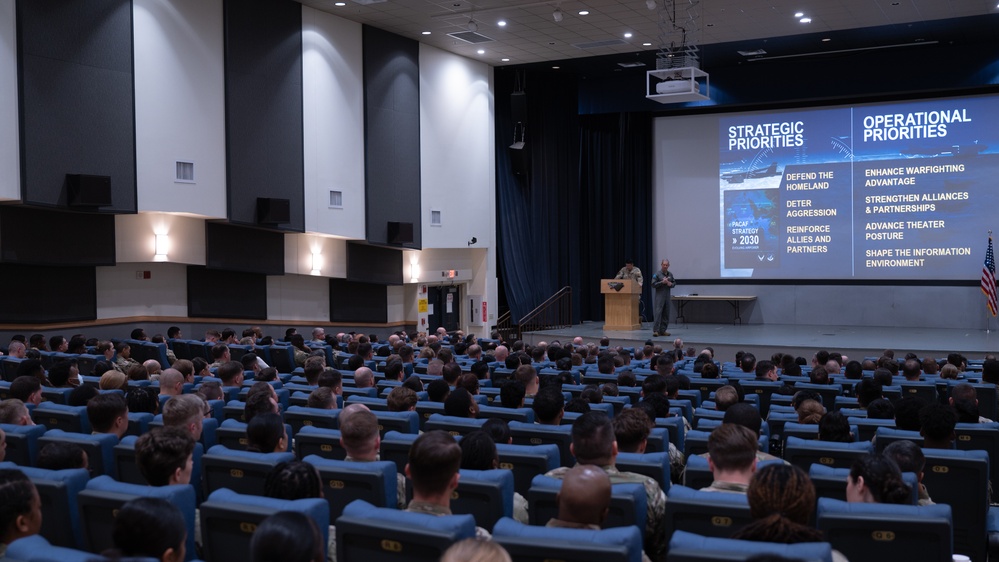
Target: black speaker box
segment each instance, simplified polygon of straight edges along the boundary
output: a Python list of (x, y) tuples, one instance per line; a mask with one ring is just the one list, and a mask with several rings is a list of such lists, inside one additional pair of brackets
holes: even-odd
[(510, 160), (511, 168), (514, 174), (519, 175), (527, 175), (530, 167), (529, 156), (529, 152), (524, 142), (516, 142), (508, 147), (508, 152)]
[(68, 205), (74, 207), (99, 207), (112, 205), (111, 184), (111, 176), (103, 176), (79, 174), (67, 174), (66, 178), (67, 184)]
[(282, 224), (290, 222), (290, 203), (289, 199), (279, 198), (257, 198), (257, 222), (260, 224)]
[(527, 123), (527, 93), (522, 91), (520, 92), (514, 92), (510, 94), (511, 113), (512, 121), (515, 122)]
[(412, 243), (414, 240), (414, 225), (410, 222), (393, 222), (391, 221), (387, 223), (388, 234), (387, 241), (391, 244), (401, 244)]

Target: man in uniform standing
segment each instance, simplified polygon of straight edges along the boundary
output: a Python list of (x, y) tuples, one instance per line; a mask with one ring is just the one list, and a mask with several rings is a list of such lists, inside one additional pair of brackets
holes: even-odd
[(615, 277), (615, 279), (630, 279), (634, 281), (639, 285), (643, 285), (643, 276), (641, 270), (634, 266), (633, 260), (629, 258), (630, 259), (626, 259), (625, 266), (619, 271)]
[(667, 330), (669, 321), (670, 299), (671, 288), (675, 286), (675, 280), (673, 274), (668, 270), (670, 263), (667, 259), (663, 259), (661, 263), (661, 269), (654, 274), (652, 280), (652, 285), (654, 292), (654, 313), (653, 336), (668, 336), (671, 334)]

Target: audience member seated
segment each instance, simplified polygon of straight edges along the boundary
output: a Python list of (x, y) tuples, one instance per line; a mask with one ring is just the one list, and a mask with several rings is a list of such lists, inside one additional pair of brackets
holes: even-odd
[(918, 506), (934, 505), (923, 482), (925, 457), (920, 447), (910, 440), (900, 440), (889, 444), (883, 451), (884, 456), (896, 462), (901, 472), (911, 472), (917, 476), (918, 486)]
[(922, 408), (919, 413), (920, 427), (920, 433), (924, 439), (923, 448), (952, 449), (956, 438), (955, 431), (957, 416), (952, 407), (937, 403), (933, 403)]
[(100, 394), (99, 390), (96, 387), (88, 385), (82, 385), (73, 389), (67, 397), (67, 401), (66, 402), (68, 406), (86, 406), (90, 399)]
[(176, 396), (183, 394), (183, 387), (185, 382), (185, 376), (179, 371), (172, 368), (168, 368), (161, 373), (159, 381), (160, 383), (159, 395)]
[(826, 413), (825, 409), (817, 400), (807, 399), (802, 402), (796, 409), (798, 417), (798, 423), (807, 424), (818, 424), (820, 420)]
[(831, 411), (822, 416), (818, 423), (818, 439), (822, 441), (849, 443), (854, 441), (854, 437), (851, 431), (848, 418), (839, 411)]
[[(408, 463), (405, 468), (406, 476), (412, 481), (413, 497), (405, 511), (438, 516), (451, 515), (450, 500), (453, 492), (457, 489), (462, 453), (460, 448), (452, 436), (443, 431), (435, 430), (424, 433), (417, 438), (410, 447)], [(480, 527), (476, 527), (476, 537), (484, 539), (490, 538), (489, 533)]]
[(960, 383), (951, 387), (951, 395), (948, 401), (949, 405), (954, 409), (958, 419), (958, 423), (989, 423), (993, 421), (980, 415), (976, 389), (971, 384), (965, 383)]
[(451, 390), (447, 382), (442, 379), (437, 379), (426, 385), (426, 390), (428, 394), (428, 400), (432, 402), (442, 403), (445, 402)]
[[(573, 423), (570, 449), (578, 464), (592, 464), (602, 467), (609, 477), (612, 483), (639, 483), (645, 487), (647, 498), (647, 514), (644, 546), (651, 559), (661, 561), (665, 558), (666, 541), (663, 527), (666, 497), (658, 483), (652, 478), (639, 474), (618, 471), (615, 462), (618, 452), (618, 447), (611, 421), (603, 412), (590, 412), (582, 415)], [(548, 472), (547, 476), (562, 479), (570, 467), (561, 467)]]
[(117, 344), (116, 351), (117, 357), (114, 365), (115, 369), (126, 374), (132, 367), (141, 365), (136, 361), (131, 358), (131, 349), (128, 343), (122, 342)]
[(878, 399), (883, 398), (881, 384), (871, 379), (863, 379), (855, 385), (855, 394), (857, 398), (860, 409), (866, 410), (871, 402)]
[(322, 387), (315, 390), (310, 393), (307, 402), (307, 407), (311, 408), (320, 409), (332, 410), (337, 408), (337, 401), (333, 390), (327, 387)]
[(109, 370), (101, 375), (99, 381), (99, 390), (120, 390), (124, 391), (128, 389), (128, 377), (124, 372), (113, 370)]
[(903, 481), (898, 465), (892, 459), (880, 454), (873, 454), (857, 460), (853, 464), (847, 479), (846, 494), (847, 502), (868, 503), (908, 504), (911, 500), (911, 488)]
[(921, 427), (919, 416), (920, 411), (928, 404), (925, 400), (914, 396), (907, 396), (895, 401), (893, 404), (895, 411), (895, 425), (896, 429), (910, 431), (920, 431)]
[[(339, 422), (341, 437), (341, 444), (347, 453), (344, 460), (354, 462), (371, 462), (380, 460), (379, 454), (381, 441), (379, 433), (377, 417), (365, 406), (361, 404), (353, 404), (344, 408), (339, 417)], [(397, 501), (399, 509), (406, 509), (406, 486), (405, 475), (397, 472)]]
[(414, 411), (418, 400), (416, 393), (411, 389), (403, 386), (392, 388), (387, 398), (387, 403), (388, 411), (395, 412)]
[(737, 493), (745, 494), (756, 468), (758, 445), (757, 436), (746, 427), (729, 423), (723, 423), (712, 431), (708, 441), (708, 463), (714, 479), (711, 485), (702, 489), (703, 491)]
[(116, 393), (98, 394), (87, 403), (87, 416), (94, 433), (115, 434), (119, 440), (124, 436), (128, 429), (128, 410), (127, 403), (123, 395)]
[(43, 401), (42, 390), (42, 385), (37, 378), (30, 376), (18, 376), (11, 384), (9, 392), (10, 398), (19, 400), (26, 404), (38, 405)]
[[(265, 482), (264, 495), (271, 498), (287, 500), (293, 500), (323, 497), (321, 478), (317, 469), (311, 464), (300, 461), (281, 462), (268, 474)], [(335, 562), (336, 557), (335, 526), (330, 524), (328, 534), (329, 538), (327, 548), (327, 561)]]
[(46, 384), (47, 382), (43, 365), (39, 359), (26, 359), (18, 364), (16, 371), (16, 378), (27, 376), (33, 377), (41, 384)]
[(873, 401), (868, 405), (867, 414), (867, 419), (894, 419), (895, 415), (895, 411), (894, 407), (890, 401), (884, 398), (880, 398)]
[(469, 538), (455, 543), (445, 551), (439, 562), (512, 562), (511, 558), (504, 548), (496, 542), (474, 538)]
[[(361, 366), (356, 369), (354, 379), (355, 387), (359, 389), (369, 388), (374, 386), (374, 375), (370, 368)], [(459, 371), (460, 373), (460, 366)]]
[(127, 369), (126, 374), (130, 381), (146, 381), (150, 380), (149, 373), (146, 368), (146, 367), (141, 364), (134, 364)]
[(245, 423), (249, 423), (254, 417), (261, 414), (270, 413), (278, 414), (280, 411), (277, 401), (277, 396), (273, 386), (265, 382), (256, 382), (250, 389), (247, 394), (244, 409), (244, 419)]
[(261, 453), (287, 452), (290, 443), (282, 417), (276, 413), (267, 412), (256, 415), (248, 421), (246, 430), (247, 438), (247, 451)]
[(163, 425), (169, 427), (181, 427), (191, 435), (194, 440), (200, 440), (203, 428), (205, 402), (201, 397), (195, 394), (185, 394), (168, 400), (163, 407)]
[(41, 501), (38, 493), (30, 479), (19, 470), (13, 469), (0, 469), (0, 559), (4, 559), (7, 545), (18, 539), (36, 534), (40, 531), (42, 522)]
[(167, 500), (161, 498), (141, 497), (125, 503), (118, 511), (114, 521), (112, 534), (115, 548), (103, 555), (114, 559), (125, 558), (139, 558), (154, 559), (160, 562), (182, 562), (185, 558), (185, 547), (187, 538), (186, 523), (179, 509)]
[(135, 441), (135, 459), (140, 472), (148, 484), (155, 487), (191, 483), (195, 442), (189, 433), (178, 427), (153, 428)]
[(715, 409), (719, 411), (727, 411), (728, 408), (740, 401), (738, 392), (734, 386), (730, 385), (726, 385), (719, 388), (715, 392)]
[(159, 402), (158, 397), (154, 389), (139, 387), (133, 387), (127, 389), (125, 393), (125, 398), (128, 405), (128, 411), (134, 413), (149, 413), (154, 415), (159, 413)]
[[(759, 438), (762, 427), (762, 420), (757, 409), (751, 405), (746, 403), (738, 403), (729, 408), (725, 413), (723, 419), (723, 423), (734, 423), (748, 428)], [(768, 453), (761, 451), (756, 451), (757, 462), (761, 462), (769, 460), (779, 460), (778, 458)], [(709, 456), (709, 454), (705, 454), (704, 456)]]
[(449, 395), (444, 403), (444, 411), (445, 415), (458, 417), (471, 418), (476, 418), (479, 411), (479, 407), (477, 403), (469, 392), (463, 388), (455, 388)]
[(42, 447), (35, 462), (35, 467), (50, 470), (58, 470), (82, 468), (86, 469), (90, 467), (87, 452), (77, 444), (62, 442), (51, 442)]
[(244, 380), (244, 372), (241, 363), (234, 361), (226, 361), (217, 367), (216, 371), (216, 375), (220, 380), (223, 387), (241, 387)]
[[(526, 388), (524, 384), (516, 380), (509, 380), (500, 388), (500, 397), (502, 406), (508, 408), (523, 408), (524, 402), (526, 395)], [(537, 398), (536, 396), (535, 403)]]
[(250, 562), (323, 562), (321, 533), (311, 518), (298, 512), (282, 511), (267, 517), (255, 529), (250, 544)]
[(560, 425), (564, 412), (564, 398), (560, 389), (556, 386), (551, 385), (540, 389), (535, 395), (531, 406), (535, 414), (536, 423), (546, 425)]
[(0, 424), (21, 425), (35, 425), (26, 406), (21, 400), (11, 398), (6, 400), (0, 401)]
[[(470, 470), (492, 470), (499, 467), (499, 459), (496, 445), (492, 437), (486, 432), (482, 430), (476, 430), (465, 435), (459, 443), (462, 452), (461, 469)], [(521, 523), (528, 524), (528, 501), (520, 494), (514, 491), (513, 508), (513, 518)]]

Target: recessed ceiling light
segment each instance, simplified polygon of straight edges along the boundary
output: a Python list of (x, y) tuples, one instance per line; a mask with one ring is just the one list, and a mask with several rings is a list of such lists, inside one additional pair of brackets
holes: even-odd
[(429, 31), (424, 31), (423, 30), (422, 35), (431, 35), (431, 32)]
[(822, 42), (830, 42), (831, 40), (831, 38), (824, 38), (823, 37)]
[(335, 6), (340, 7), (346, 6), (346, 2), (337, 2), (336, 1)]
[(590, 12), (587, 10), (580, 10), (578, 13), (578, 15), (583, 16), (589, 15)]
[(505, 20), (501, 20), (497, 22), (497, 25), (500, 27), (504, 27), (508, 24), (507, 23)]
[(502, 57), (501, 62), (508, 62), (511, 60), (508, 58), (503, 58)]
[(481, 49), (480, 49), (476, 52), (481, 55), (484, 54), (485, 54), (485, 50)]
[(625, 38), (630, 38), (632, 37), (632, 33), (628, 32), (627, 31), (624, 35)]
[(805, 17), (804, 17), (799, 20), (799, 22), (804, 24), (811, 23), (811, 18)]
[(552, 69), (560, 69), (560, 67), (558, 66), (552, 66)]
[(646, 42), (642, 44), (644, 46), (649, 47), (647, 46), (652, 46), (652, 43), (648, 42)]
[(796, 12), (793, 17), (800, 18), (804, 16), (804, 13), (802, 12)]

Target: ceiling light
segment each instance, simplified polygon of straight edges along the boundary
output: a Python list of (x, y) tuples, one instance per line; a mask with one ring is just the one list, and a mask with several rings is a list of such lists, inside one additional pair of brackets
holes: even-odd
[(811, 23), (811, 18), (805, 17), (804, 17), (799, 20), (799, 22), (804, 24)]
[(822, 42), (830, 42), (831, 40), (831, 38), (824, 38), (823, 37)]
[(646, 7), (650, 10), (655, 10), (657, 6), (657, 5), (655, 0), (646, 0)]
[(624, 35), (625, 38), (630, 38), (634, 35), (630, 32), (626, 32)]
[(336, 1), (335, 6), (340, 7), (346, 6), (346, 2), (337, 2)]
[(497, 22), (497, 25), (500, 27), (504, 27), (508, 24), (507, 23), (505, 20), (501, 20)]
[(508, 58), (503, 58), (502, 57), (501, 62), (508, 62), (511, 60)]
[(424, 31), (423, 30), (422, 35), (431, 35), (431, 32), (429, 31)]
[(485, 50), (481, 49), (480, 49), (476, 52), (481, 55), (484, 54), (485, 54)]
[(804, 13), (802, 12), (796, 12), (793, 17), (800, 18), (804, 16)]
[(556, 23), (561, 23), (563, 20), (564, 15), (560, 8), (556, 8), (552, 15), (553, 18)]
[(477, 32), (478, 28), (478, 25), (471, 17), (467, 25), (468, 32), (469, 31), (473, 32)]
[(560, 67), (558, 66), (552, 66), (552, 69), (560, 69)]
[(644, 46), (649, 47), (647, 46), (652, 46), (652, 43), (648, 42), (646, 42), (642, 44)]
[(587, 10), (580, 10), (578, 13), (578, 15), (583, 16), (589, 15), (590, 12)]

